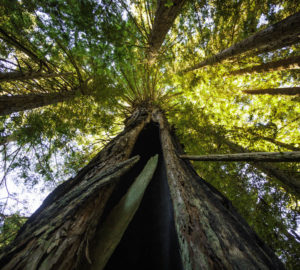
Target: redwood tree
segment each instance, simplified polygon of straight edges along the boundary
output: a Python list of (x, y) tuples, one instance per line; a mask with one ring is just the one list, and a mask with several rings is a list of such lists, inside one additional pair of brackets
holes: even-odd
[[(69, 269), (80, 268), (103, 269), (101, 265), (95, 265), (100, 254), (93, 251), (98, 245), (102, 238), (96, 236), (105, 224), (108, 215), (120, 200), (134, 179), (145, 165), (150, 156), (159, 155), (159, 163), (154, 176), (145, 194), (140, 206), (107, 264), (105, 269), (114, 269), (118, 267), (137, 269), (204, 269), (240, 267), (251, 269), (284, 269), (282, 264), (273, 253), (256, 235), (225, 197), (197, 175), (190, 163), (180, 159), (177, 154), (182, 151), (174, 135), (171, 134), (166, 118), (160, 109), (152, 108), (138, 108), (129, 120), (125, 130), (105, 147), (76, 177), (69, 180), (60, 186), (47, 197), (43, 204), (30, 218), (21, 229), (13, 243), (6, 249), (0, 260), (3, 269)], [(119, 216), (115, 216), (117, 222)]]

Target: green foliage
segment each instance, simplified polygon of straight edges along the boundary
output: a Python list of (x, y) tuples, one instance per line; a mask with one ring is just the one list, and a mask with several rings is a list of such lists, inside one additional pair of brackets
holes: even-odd
[(14, 214), (9, 216), (1, 216), (0, 231), (0, 248), (1, 248), (9, 244), (15, 237), (18, 231), (25, 222), (26, 222), (27, 218), (20, 216), (18, 212)]

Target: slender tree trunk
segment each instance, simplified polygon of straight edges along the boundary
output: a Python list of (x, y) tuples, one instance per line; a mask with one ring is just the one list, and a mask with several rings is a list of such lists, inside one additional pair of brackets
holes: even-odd
[(17, 140), (16, 136), (10, 135), (6, 136), (0, 137), (0, 145), (4, 145), (9, 143), (10, 142), (15, 141)]
[[(166, 0), (157, 1), (158, 5), (155, 14), (154, 23), (149, 37), (149, 41), (148, 62), (153, 63), (157, 56), (159, 50), (164, 40), (167, 33), (172, 26), (176, 18), (180, 12), (186, 0), (176, 0), (170, 1)], [(171, 6), (167, 5), (171, 3)]]
[(203, 161), (235, 161), (258, 162), (296, 162), (300, 161), (300, 151), (296, 151), (292, 152), (257, 152), (245, 153), (227, 154), (205, 155), (180, 155), (180, 158), (192, 160)]
[(48, 65), (44, 59), (40, 59), (32, 50), (27, 48), (16, 39), (12, 34), (7, 32), (2, 28), (0, 26), (0, 38), (12, 45), (19, 50), (24, 53), (32, 59), (32, 60), (41, 65), (44, 65), (50, 72), (50, 69)]
[[(170, 133), (166, 119), (160, 110), (150, 111), (138, 110), (127, 123), (125, 130), (103, 149), (76, 177), (69, 180), (57, 188), (44, 202), (21, 229), (15, 240), (0, 257), (0, 263), (3, 270), (36, 269), (54, 270), (83, 269), (103, 269), (101, 260), (103, 253), (98, 253), (99, 247), (109, 244), (98, 237), (101, 232), (116, 232), (120, 241), (107, 263), (105, 269), (162, 269), (166, 270), (201, 269), (284, 269), (283, 265), (274, 254), (257, 236), (233, 208), (227, 199), (197, 175), (188, 161), (181, 160), (176, 154), (180, 150), (175, 138)], [(158, 152), (159, 157), (156, 171), (144, 195), (142, 194), (156, 165), (152, 163), (152, 170), (146, 170), (147, 177), (139, 174), (152, 152)], [(139, 207), (132, 218), (132, 210), (129, 210), (128, 219), (124, 224), (127, 209), (134, 209), (140, 203)], [(104, 240), (115, 243), (114, 236), (104, 233)], [(133, 181), (137, 175), (141, 175), (140, 180)], [(143, 188), (137, 183), (145, 181)], [(124, 225), (128, 226), (123, 235)], [(140, 153), (140, 159), (135, 155)], [(119, 217), (122, 217), (122, 226)]]
[(218, 53), (217, 55), (210, 57), (203, 61), (193, 66), (182, 71), (183, 73), (195, 70), (208, 65), (213, 65), (219, 63), (224, 60), (233, 57), (251, 50), (256, 50), (258, 53), (270, 51), (287, 46), (294, 44), (300, 41), (300, 12), (299, 12), (277, 23), (268, 27), (264, 30), (258, 32), (249, 37)]
[(60, 77), (61, 76), (71, 74), (69, 73), (57, 73), (59, 74), (54, 73), (50, 73), (34, 72), (27, 72), (25, 73), (18, 71), (14, 72), (0, 73), (0, 82), (15, 81), (21, 81), (33, 79), (48, 78)]
[(272, 95), (300, 95), (300, 87), (291, 87), (289, 88), (275, 88), (265, 89), (243, 90), (244, 93), (254, 95), (261, 95), (265, 94)]
[(241, 75), (245, 74), (262, 73), (268, 72), (279, 71), (294, 69), (299, 69), (300, 67), (300, 56), (292, 56), (294, 57), (289, 57), (289, 58), (271, 62), (252, 67), (247, 68), (233, 71), (228, 74), (230, 75)]
[[(292, 151), (300, 151), (300, 147), (296, 147), (295, 145), (291, 144), (284, 143), (279, 141), (272, 138), (260, 136), (258, 136), (258, 138), (272, 143), (276, 145), (277, 146), (282, 147), (288, 149)], [(253, 135), (255, 135), (254, 133)]]
[[(300, 181), (293, 177), (287, 175), (279, 169), (273, 164), (267, 163), (262, 163), (254, 162), (250, 164), (270, 177), (274, 178), (275, 177), (279, 182), (279, 183), (286, 191), (296, 195), (298, 197), (300, 197)], [(214, 134), (218, 142), (220, 142), (226, 144), (232, 152), (237, 152), (250, 153), (252, 152), (248, 150), (239, 145), (234, 143), (223, 137), (217, 134)]]
[(61, 102), (72, 99), (76, 96), (76, 90), (72, 91), (69, 91), (57, 93), (38, 94), (34, 94), (20, 95), (10, 96), (4, 95), (0, 96), (0, 115), (7, 115), (12, 113), (36, 108)]

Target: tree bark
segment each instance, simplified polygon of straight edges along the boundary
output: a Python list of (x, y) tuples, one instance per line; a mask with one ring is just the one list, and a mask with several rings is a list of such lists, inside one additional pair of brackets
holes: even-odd
[(254, 95), (262, 95), (266, 94), (273, 95), (300, 95), (300, 87), (291, 87), (289, 88), (275, 88), (265, 89), (243, 90), (244, 93)]
[(172, 5), (168, 7), (169, 1), (165, 0), (157, 1), (157, 8), (155, 14), (154, 22), (153, 27), (149, 36), (149, 40), (148, 59), (149, 63), (153, 63), (157, 56), (159, 50), (164, 40), (167, 33), (172, 26), (176, 18), (180, 12), (186, 0), (175, 0), (171, 1)]
[[(111, 223), (111, 215), (124, 218), (124, 208), (128, 199), (135, 197), (136, 193), (126, 183), (128, 179), (135, 178), (152, 152), (158, 150), (160, 156), (154, 176), (146, 190), (140, 206), (127, 228), (117, 248), (104, 269), (162, 269), (166, 270), (191, 269), (284, 269), (283, 265), (270, 249), (262, 242), (235, 210), (224, 196), (198, 176), (188, 161), (181, 160), (177, 154), (180, 149), (176, 140), (169, 130), (167, 121), (160, 110), (148, 111), (138, 110), (127, 123), (125, 130), (110, 143), (74, 178), (69, 180), (57, 188), (44, 202), (22, 228), (14, 241), (0, 257), (0, 262), (3, 270), (12, 269), (56, 269), (98, 269), (96, 264), (102, 254), (97, 253), (98, 235), (102, 229), (113, 227), (106, 225), (118, 226), (119, 218)], [(160, 249), (171, 236), (177, 238), (160, 254), (165, 268), (152, 262), (156, 260), (152, 253)], [(138, 151), (141, 155), (140, 162), (136, 156), (129, 159), (130, 155), (135, 155)], [(162, 211), (165, 207), (165, 203), (170, 206), (167, 212)], [(162, 233), (161, 227), (166, 227), (168, 234)], [(170, 249), (178, 249), (177, 253), (168, 253)], [(159, 237), (160, 242), (152, 241), (152, 237)], [(158, 217), (164, 219), (164, 223), (157, 223)], [(147, 209), (147, 201), (153, 196)], [(130, 205), (137, 205), (132, 200)], [(176, 234), (169, 234), (173, 229)], [(166, 187), (161, 186), (165, 180)], [(181, 261), (176, 261), (178, 255)], [(131, 209), (128, 218), (131, 218)], [(156, 183), (151, 185), (156, 178)], [(153, 218), (148, 220), (148, 215)], [(125, 197), (119, 196), (125, 193)], [(157, 205), (157, 199), (161, 200)], [(145, 257), (140, 256), (144, 253)]]
[(300, 56), (294, 56), (286, 59), (270, 62), (256, 66), (243, 69), (236, 70), (229, 73), (229, 75), (241, 75), (245, 74), (262, 73), (277, 71), (289, 70), (294, 69), (299, 69), (300, 67)]
[(88, 260), (89, 256), (89, 247), (95, 234), (98, 222), (103, 213), (105, 207), (120, 177), (134, 165), (138, 161), (138, 157), (134, 157), (128, 160), (138, 136), (141, 131), (149, 120), (149, 116), (141, 111), (133, 114), (130, 123), (121, 134), (115, 138), (85, 167), (78, 173), (76, 177), (70, 179), (59, 186), (47, 197), (41, 206), (29, 219), (20, 230), (16, 238), (12, 244), (6, 248), (0, 256), (0, 264), (3, 270), (45, 269), (62, 270), (75, 269), (79, 267), (82, 260)]
[(295, 13), (297, 14), (292, 15), (281, 21), (268, 27), (264, 30), (260, 31), (224, 50), (218, 53), (217, 55), (210, 57), (203, 61), (193, 66), (182, 71), (184, 73), (195, 70), (208, 65), (213, 65), (219, 63), (224, 60), (233, 57), (251, 50), (256, 50), (256, 53), (271, 51), (285, 46), (289, 46), (296, 43), (300, 41), (300, 12)]
[(70, 74), (71, 73), (51, 73), (33, 72), (28, 72), (24, 73), (19, 71), (15, 71), (15, 72), (0, 73), (0, 82), (15, 81), (22, 81), (34, 79), (47, 78), (52, 78)]
[(72, 99), (76, 96), (76, 90), (72, 91), (69, 91), (53, 93), (41, 94), (34, 94), (20, 95), (10, 96), (4, 95), (0, 96), (0, 115), (7, 115), (12, 113), (41, 107), (65, 101)]
[(153, 119), (159, 123), (161, 140), (170, 191), (174, 208), (174, 214), (176, 227), (184, 269), (285, 269), (281, 263), (267, 246), (262, 242), (239, 214), (235, 210), (228, 199), (206, 182), (198, 176), (188, 161), (183, 161), (178, 157), (177, 153), (182, 152), (179, 145), (176, 141), (175, 137), (170, 134), (167, 121), (161, 112), (155, 112)]
[(258, 162), (295, 162), (300, 161), (300, 151), (296, 151), (292, 152), (259, 152), (243, 153), (227, 154), (205, 155), (200, 156), (196, 155), (180, 155), (180, 158), (185, 159), (201, 161), (235, 161)]

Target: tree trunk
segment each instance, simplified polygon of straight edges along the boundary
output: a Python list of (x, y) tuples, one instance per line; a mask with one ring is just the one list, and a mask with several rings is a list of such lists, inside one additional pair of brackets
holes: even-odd
[(34, 72), (28, 72), (24, 73), (19, 71), (15, 71), (15, 72), (0, 73), (0, 82), (15, 81), (21, 81), (33, 79), (48, 78), (60, 77), (61, 76), (71, 74), (69, 73), (57, 73), (59, 74), (54, 73), (50, 73)]
[(205, 155), (200, 156), (194, 155), (180, 155), (180, 158), (192, 160), (203, 161), (235, 161), (258, 162), (295, 162), (300, 161), (300, 151), (296, 151), (292, 152), (257, 152), (245, 153), (227, 154)]
[[(176, 18), (180, 12), (186, 0), (176, 0), (170, 1), (166, 0), (157, 1), (157, 8), (155, 14), (154, 23), (149, 37), (149, 41), (148, 62), (153, 63), (157, 56), (159, 50), (164, 40), (167, 33), (172, 26)], [(169, 5), (171, 1), (171, 7)]]
[(76, 96), (76, 90), (72, 91), (60, 92), (54, 93), (40, 94), (36, 94), (18, 95), (10, 96), (4, 95), (0, 96), (0, 115), (7, 115), (12, 113), (36, 108), (61, 102), (72, 99)]
[[(300, 147), (298, 147), (293, 144), (289, 144), (281, 142), (272, 138), (260, 136), (257, 136), (257, 138), (263, 140), (273, 143), (274, 145), (288, 149), (292, 151), (300, 151)], [(255, 135), (254, 133), (253, 135)]]
[(263, 64), (256, 66), (238, 70), (233, 71), (228, 74), (231, 75), (241, 75), (245, 74), (262, 73), (268, 72), (279, 71), (294, 69), (299, 69), (300, 67), (300, 56), (294, 56), (286, 59), (284, 59)]
[(300, 95), (300, 87), (292, 87), (288, 88), (279, 88), (261, 89), (247, 90), (243, 90), (244, 93), (254, 95), (262, 95), (266, 94), (273, 95)]
[(256, 53), (271, 51), (285, 46), (289, 46), (296, 43), (300, 41), (300, 12), (299, 12), (277, 23), (268, 27), (264, 30), (258, 32), (249, 37), (218, 53), (217, 55), (210, 57), (203, 61), (193, 66), (182, 71), (183, 73), (195, 70), (208, 65), (213, 65), (222, 61), (229, 58), (233, 57), (251, 50), (256, 50)]
[[(175, 138), (169, 130), (167, 121), (160, 110), (148, 111), (138, 109), (128, 122), (125, 130), (103, 149), (76, 177), (69, 180), (57, 188), (44, 202), (23, 227), (14, 241), (0, 258), (1, 269), (56, 269), (102, 269), (97, 263), (102, 260), (102, 252), (97, 252), (101, 246), (116, 242), (105, 232), (116, 232), (121, 240), (113, 252), (104, 269), (162, 269), (166, 270), (199, 269), (284, 269), (283, 265), (270, 249), (263, 243), (233, 208), (227, 199), (197, 175), (188, 161), (181, 160), (177, 155), (180, 150)], [(144, 193), (133, 181), (140, 173), (149, 158), (155, 153), (159, 154), (157, 168), (151, 181)], [(143, 197), (138, 208), (133, 217), (130, 213), (126, 231), (119, 221), (124, 219), (125, 208), (132, 209), (129, 205), (137, 205), (136, 202), (124, 203), (132, 198), (134, 201), (136, 196)], [(112, 228), (122, 226), (119, 231)], [(105, 242), (99, 235), (104, 235)], [(123, 237), (118, 234), (122, 231)], [(137, 190), (140, 195), (135, 195)]]
[(31, 49), (27, 48), (16, 39), (11, 33), (7, 33), (4, 29), (0, 27), (0, 38), (12, 45), (19, 50), (24, 53), (34, 61), (37, 63), (46, 67), (49, 72), (51, 70), (46, 62), (47, 60), (42, 59), (35, 54)]
[[(288, 192), (300, 197), (300, 181), (293, 177), (287, 175), (279, 169), (274, 165), (269, 163), (260, 163), (254, 162), (250, 164), (270, 177), (274, 178), (278, 180), (280, 185)], [(248, 150), (239, 145), (234, 143), (223, 137), (217, 134), (214, 134), (218, 142), (220, 142), (226, 144), (232, 152), (237, 152), (250, 153), (252, 152)]]

